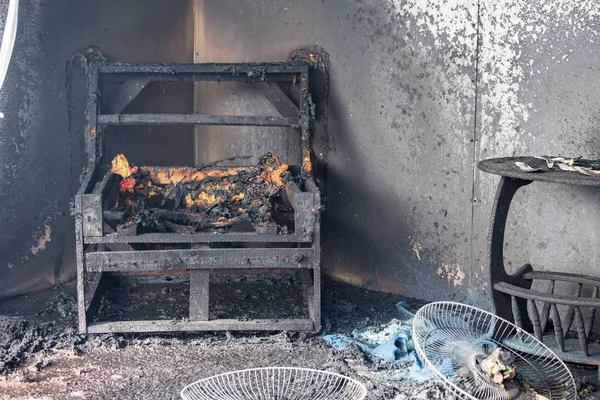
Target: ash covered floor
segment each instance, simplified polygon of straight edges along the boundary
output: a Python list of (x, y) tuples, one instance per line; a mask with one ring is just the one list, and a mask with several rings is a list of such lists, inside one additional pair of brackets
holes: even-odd
[[(447, 399), (451, 397), (436, 380), (420, 383), (412, 381), (394, 382), (385, 378), (393, 375), (395, 367), (367, 356), (354, 346), (342, 351), (334, 351), (317, 336), (285, 332), (267, 334), (217, 333), (165, 335), (136, 334), (126, 335), (97, 335), (84, 338), (75, 333), (75, 286), (71, 283), (53, 290), (0, 302), (0, 399), (54, 399), (77, 398), (102, 399), (178, 399), (181, 388), (197, 379), (232, 370), (268, 366), (298, 366), (334, 371), (357, 379), (366, 384), (369, 391), (368, 399)], [(399, 316), (394, 304), (403, 299), (414, 312), (424, 303), (413, 299), (361, 289), (335, 282), (326, 282), (323, 291), (324, 331), (342, 333), (363, 327), (385, 323)], [(596, 369), (575, 368), (575, 373), (585, 399), (600, 398), (594, 392)], [(258, 287), (262, 281), (266, 288), (274, 284), (267, 279), (256, 281), (254, 293), (240, 297), (246, 299), (264, 293)], [(239, 296), (239, 288), (234, 284), (221, 286), (222, 290), (230, 290)], [(293, 286), (293, 280), (289, 279), (284, 284)], [(148, 296), (148, 291), (140, 291), (139, 295)], [(234, 306), (221, 312), (236, 311)]]

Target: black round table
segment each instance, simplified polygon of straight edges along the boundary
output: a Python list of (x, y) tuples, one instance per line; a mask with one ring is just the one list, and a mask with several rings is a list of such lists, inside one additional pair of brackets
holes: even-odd
[[(516, 192), (522, 187), (537, 181), (573, 185), (600, 186), (600, 176), (589, 176), (577, 172), (554, 170), (539, 172), (523, 172), (514, 163), (530, 161), (532, 157), (507, 157), (488, 159), (480, 162), (477, 167), (483, 171), (501, 176), (492, 210), (489, 240), (489, 294), (494, 313), (533, 333), (559, 355), (564, 361), (596, 365), (600, 364), (600, 346), (588, 340), (593, 326), (596, 308), (600, 308), (600, 301), (598, 297), (600, 289), (600, 278), (562, 272), (533, 271), (531, 264), (526, 264), (513, 274), (508, 274), (505, 269), (503, 249), (506, 223), (511, 202)], [(571, 282), (576, 288), (574, 295), (554, 294), (555, 282)], [(534, 278), (549, 281), (550, 287), (547, 292), (536, 291), (531, 289)], [(567, 333), (573, 324), (577, 331), (577, 338), (574, 345), (573, 340), (567, 339)], [(594, 289), (591, 297), (581, 297), (584, 284)], [(551, 319), (554, 334), (546, 334), (548, 324)], [(561, 304), (566, 311), (562, 319), (558, 314)], [(585, 317), (581, 308), (588, 308), (594, 310)], [(536, 304), (543, 303), (541, 313)]]

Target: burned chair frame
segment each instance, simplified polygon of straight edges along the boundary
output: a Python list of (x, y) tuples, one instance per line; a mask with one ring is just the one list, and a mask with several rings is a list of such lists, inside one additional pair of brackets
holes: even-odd
[[(82, 176), (82, 184), (74, 200), (77, 264), (78, 323), (80, 333), (240, 330), (273, 330), (318, 331), (321, 325), (320, 318), (320, 192), (312, 176), (311, 139), (314, 114), (309, 88), (309, 65), (299, 60), (285, 63), (229, 64), (159, 64), (89, 63), (86, 68), (87, 86), (86, 124), (85, 131), (87, 166)], [(110, 125), (158, 125), (218, 125), (272, 127), (290, 127), (301, 135), (301, 166), (297, 166), (302, 183), (289, 182), (285, 187), (285, 194), (294, 211), (294, 232), (286, 235), (271, 231), (212, 233), (201, 232), (195, 233), (160, 232), (132, 234), (119, 234), (104, 220), (109, 211), (103, 208), (111, 177), (109, 162), (103, 156), (103, 129)], [(221, 319), (209, 320), (209, 272), (215, 269), (233, 271), (267, 270), (277, 272), (300, 271), (308, 310), (308, 319), (263, 319), (251, 320)], [(231, 81), (252, 84), (271, 102), (276, 110), (283, 115), (282, 108), (297, 109), (297, 117), (200, 115), (196, 114), (122, 114), (123, 109), (152, 81), (171, 82)], [(183, 270), (190, 272), (190, 300), (189, 319), (175, 320), (114, 321), (94, 322), (94, 314), (100, 300), (102, 286), (107, 274), (130, 274), (163, 273)], [(114, 81), (121, 83), (120, 89), (109, 99), (102, 99), (101, 82)], [(278, 82), (287, 82), (297, 87), (300, 94), (297, 106), (279, 86)], [(134, 249), (140, 244), (175, 244), (184, 248), (149, 250)], [(252, 244), (253, 248), (224, 248), (223, 243)], [(217, 242), (219, 248), (210, 248)]]

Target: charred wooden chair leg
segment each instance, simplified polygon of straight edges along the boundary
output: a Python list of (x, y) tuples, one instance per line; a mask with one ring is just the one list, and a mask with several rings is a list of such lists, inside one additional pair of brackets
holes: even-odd
[[(522, 278), (523, 274), (532, 268), (527, 265), (513, 275), (506, 274), (504, 263), (504, 238), (506, 223), (509, 213), (510, 205), (515, 194), (520, 188), (531, 183), (530, 181), (502, 177), (498, 187), (491, 216), (491, 220), (489, 254), (489, 264), (490, 284), (489, 291), (494, 313), (501, 317), (514, 322), (510, 297), (493, 289), (493, 284), (497, 282), (507, 282), (524, 287), (530, 287), (530, 283)], [(519, 300), (519, 308), (526, 311), (526, 305)], [(523, 325), (526, 329), (530, 327), (529, 321), (522, 321)]]

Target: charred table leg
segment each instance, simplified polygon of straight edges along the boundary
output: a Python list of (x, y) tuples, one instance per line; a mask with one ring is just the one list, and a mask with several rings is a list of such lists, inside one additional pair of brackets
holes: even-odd
[[(493, 312), (502, 318), (513, 321), (512, 309), (510, 296), (495, 290), (493, 285), (500, 282), (505, 282), (523, 287), (530, 288), (531, 284), (530, 281), (523, 279), (522, 275), (532, 269), (529, 264), (524, 265), (519, 271), (513, 275), (507, 274), (505, 270), (503, 250), (504, 244), (504, 237), (507, 218), (509, 213), (510, 205), (515, 194), (520, 188), (531, 183), (533, 181), (502, 177), (497, 190), (491, 217), (491, 223), (489, 239), (489, 294), (491, 301)], [(519, 299), (517, 300), (522, 315), (526, 315), (527, 306), (525, 300)], [(528, 321), (523, 321), (525, 330), (530, 328)]]

